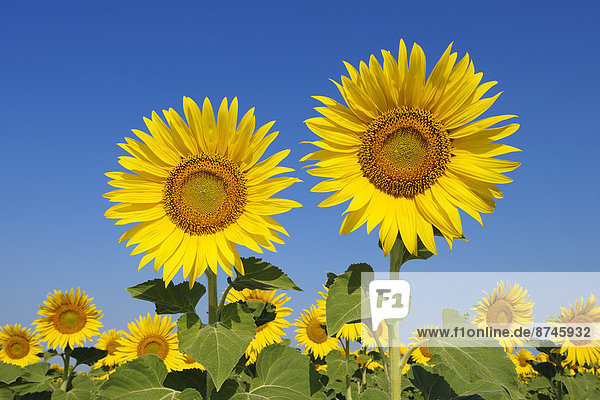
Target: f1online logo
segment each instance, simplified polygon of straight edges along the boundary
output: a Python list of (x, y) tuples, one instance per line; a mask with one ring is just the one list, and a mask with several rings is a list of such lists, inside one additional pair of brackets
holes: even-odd
[(391, 319), (403, 319), (408, 315), (409, 311), (410, 287), (409, 282), (402, 280), (375, 280), (370, 282), (369, 287), (369, 291), (372, 325), (376, 330), (381, 321)]

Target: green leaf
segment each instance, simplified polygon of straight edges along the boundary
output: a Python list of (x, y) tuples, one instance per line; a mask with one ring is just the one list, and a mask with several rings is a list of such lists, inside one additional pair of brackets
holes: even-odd
[(194, 314), (186, 314), (178, 320), (177, 327), (180, 349), (191, 356), (207, 369), (218, 391), (230, 374), (254, 337), (256, 327), (252, 314), (245, 304), (238, 302), (224, 306), (221, 315), (221, 321), (213, 325), (202, 325), (198, 317)]
[(108, 351), (92, 347), (79, 347), (72, 350), (71, 357), (75, 358), (78, 364), (83, 364), (91, 366), (101, 359), (108, 355)]
[(346, 376), (352, 376), (357, 369), (358, 369), (358, 365), (355, 358), (353, 357), (349, 360), (342, 356), (341, 352), (337, 350), (333, 350), (326, 356), (327, 368), (327, 375), (331, 383), (332, 381), (339, 380), (345, 382)]
[[(517, 375), (512, 362), (501, 347), (458, 347), (456, 343), (444, 338), (429, 338), (429, 347), (434, 356), (430, 362), (436, 365), (433, 369), (434, 373), (444, 377), (455, 392), (460, 395), (478, 394), (487, 399), (524, 399), (519, 390)], [(444, 328), (451, 329), (456, 326), (464, 326), (468, 323), (456, 310), (444, 309), (442, 313), (443, 324)]]
[(568, 393), (567, 399), (571, 400), (588, 399), (600, 399), (600, 378), (588, 373), (578, 374), (574, 376), (561, 376), (556, 378), (556, 380), (564, 383)]
[(23, 367), (23, 373), (21, 377), (23, 383), (10, 387), (20, 395), (43, 392), (47, 391), (52, 389), (51, 384), (51, 376), (47, 375), (50, 366), (51, 365), (45, 362), (40, 362)]
[(166, 314), (193, 313), (197, 304), (201, 297), (205, 294), (206, 290), (203, 285), (196, 283), (191, 290), (187, 282), (183, 282), (177, 285), (170, 282), (166, 288), (162, 279), (154, 279), (126, 289), (132, 297), (154, 303), (157, 314)]
[(367, 309), (369, 309), (368, 298), (365, 291), (361, 287), (362, 280), (361, 279), (362, 273), (373, 273), (372, 267), (364, 263), (351, 265), (346, 272), (336, 278), (330, 288), (326, 304), (326, 320), (327, 330), (330, 335), (337, 333), (345, 323), (355, 322), (361, 319), (361, 301)]
[(240, 291), (246, 288), (251, 289), (271, 290), (276, 289), (302, 291), (281, 269), (269, 263), (254, 257), (242, 258), (244, 268), (244, 275), (237, 273), (236, 277), (231, 283), (233, 288)]
[(388, 399), (389, 400), (390, 398), (388, 394), (378, 389), (373, 388), (369, 388), (359, 395), (358, 400), (384, 400)]
[(302, 400), (318, 398), (324, 400), (324, 395), (315, 386), (311, 386), (311, 379), (309, 358), (302, 354), (298, 350), (283, 343), (279, 343), (268, 346), (262, 350), (257, 359), (256, 368), (257, 378), (253, 380), (249, 391), (244, 393), (236, 393), (231, 400), (260, 400), (271, 399)]
[(70, 391), (66, 392), (62, 390), (58, 390), (52, 393), (51, 400), (91, 400), (93, 397), (96, 389), (96, 385), (92, 379), (87, 376), (79, 375), (73, 379), (72, 383), (73, 387)]
[(5, 382), (3, 383), (9, 384), (17, 380), (17, 378), (21, 376), (25, 372), (23, 368), (19, 366), (2, 362), (0, 362), (0, 382)]
[(43, 353), (43, 360), (46, 361), (54, 357), (58, 356), (58, 352), (56, 350), (52, 349), (49, 349), (44, 352)]
[(182, 392), (164, 387), (163, 383), (167, 374), (167, 370), (162, 360), (155, 355), (145, 355), (128, 362), (118, 367), (116, 371), (110, 375), (108, 380), (100, 387), (97, 398), (99, 400), (164, 400), (168, 399), (187, 400), (198, 400), (203, 399), (195, 389), (187, 389)]

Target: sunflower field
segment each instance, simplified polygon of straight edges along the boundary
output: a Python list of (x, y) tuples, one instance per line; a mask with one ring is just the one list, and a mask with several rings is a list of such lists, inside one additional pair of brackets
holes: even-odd
[[(118, 158), (124, 170), (105, 173), (113, 189), (103, 195), (111, 203), (104, 216), (128, 227), (118, 240), (132, 249), (131, 255), (142, 255), (138, 268), (150, 265), (163, 276), (126, 288), (132, 298), (152, 303), (156, 312), (138, 317), (120, 330), (103, 330), (101, 304), (94, 304), (91, 292), (76, 288), (49, 292), (30, 328), (10, 323), (0, 328), (0, 399), (105, 400), (117, 399), (294, 400), (317, 399), (373, 400), (428, 399), (600, 399), (600, 342), (501, 340), (493, 347), (462, 347), (425, 333), (439, 327), (429, 326), (401, 340), (398, 331), (400, 319), (391, 319), (373, 327), (361, 312), (368, 297), (363, 277), (376, 271), (367, 263), (352, 264), (344, 271), (323, 273), (322, 290), (294, 321), (288, 302), (300, 289), (293, 280), (294, 274), (261, 258), (239, 256), (240, 246), (259, 254), (283, 244), (288, 232), (273, 216), (302, 206), (295, 200), (273, 196), (301, 180), (283, 163), (291, 150), (280, 151), (264, 159), (265, 152), (278, 135), (271, 122), (257, 127), (254, 110), (240, 111), (237, 98), (222, 100), (216, 109), (208, 98), (200, 104), (185, 96), (182, 116), (172, 108), (143, 119), (148, 131), (136, 130), (119, 145), (127, 154)], [(347, 74), (335, 83), (342, 101), (316, 95), (318, 116), (304, 122), (319, 139), (311, 142), (315, 150), (303, 157), (309, 174), (323, 178), (311, 191), (331, 194), (319, 204), (322, 208), (347, 203), (338, 233), (347, 234), (365, 225), (368, 233), (377, 228), (381, 256), (389, 259), (389, 280), (400, 280), (402, 264), (411, 260), (425, 260), (437, 254), (436, 236), (452, 247), (454, 240), (465, 240), (459, 209), (481, 223), (481, 214), (493, 212), (502, 194), (497, 185), (513, 181), (505, 175), (521, 164), (496, 157), (521, 150), (499, 142), (519, 130), (513, 114), (479, 118), (500, 96), (485, 96), (497, 81), (483, 82), (468, 54), (460, 58), (449, 45), (427, 77), (424, 52), (416, 43), (409, 52), (402, 40), (397, 51), (386, 51), (354, 66), (346, 62)], [(532, 300), (522, 282), (499, 282), (469, 310), (439, 309), (444, 328), (467, 326), (483, 329), (499, 322), (515, 328), (532, 324)], [(593, 293), (548, 316), (548, 323), (600, 323), (600, 308)], [(227, 287), (217, 288), (217, 274), (228, 274)], [(207, 310), (199, 310), (200, 299), (207, 299)], [(180, 271), (185, 282), (172, 283)]]

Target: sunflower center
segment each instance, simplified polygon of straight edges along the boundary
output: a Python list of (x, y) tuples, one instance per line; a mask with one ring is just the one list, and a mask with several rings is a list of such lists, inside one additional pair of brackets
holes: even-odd
[(499, 300), (490, 306), (486, 315), (486, 319), (487, 323), (508, 324), (513, 323), (513, 308), (509, 303), (504, 300)]
[(114, 355), (115, 352), (118, 346), (118, 343), (115, 341), (110, 341), (106, 346), (106, 350), (108, 351), (108, 355), (110, 356)]
[(58, 309), (54, 315), (53, 320), (55, 326), (58, 331), (64, 334), (72, 334), (78, 332), (85, 327), (87, 320), (85, 313), (78, 305), (63, 305)]
[(25, 357), (29, 352), (30, 346), (29, 341), (22, 337), (12, 337), (5, 343), (6, 350), (6, 354), (12, 359), (20, 359)]
[(138, 346), (138, 355), (141, 356), (149, 354), (154, 354), (164, 360), (168, 354), (169, 348), (168, 344), (164, 338), (156, 336), (150, 336), (141, 341)]
[(451, 144), (446, 130), (442, 123), (436, 120), (431, 113), (416, 107), (399, 107), (383, 114), (369, 124), (367, 131), (363, 134), (358, 154), (359, 163), (364, 176), (376, 187), (380, 190), (395, 197), (405, 197), (410, 198), (424, 191), (433, 185), (436, 181), (445, 171), (447, 163), (450, 159)]
[(519, 354), (518, 359), (519, 365), (524, 368), (525, 367), (529, 365), (527, 362), (528, 358), (527, 355), (523, 354)]
[(426, 346), (422, 346), (418, 349), (420, 349), (421, 353), (424, 357), (431, 358), (433, 356), (431, 352), (428, 350), (428, 346), (424, 345)]
[(326, 342), (328, 338), (327, 334), (325, 330), (317, 320), (313, 320), (308, 323), (306, 330), (308, 338), (313, 342), (319, 344)]
[(163, 192), (164, 208), (167, 215), (174, 224), (190, 235), (197, 235), (212, 234), (222, 230), (237, 220), (243, 213), (247, 196), (246, 179), (237, 165), (229, 159), (219, 155), (203, 153), (183, 159), (179, 165), (174, 168), (166, 180)]

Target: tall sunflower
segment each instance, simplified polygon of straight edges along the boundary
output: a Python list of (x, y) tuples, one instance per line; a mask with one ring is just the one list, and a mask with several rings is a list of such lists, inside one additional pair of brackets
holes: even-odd
[(21, 366), (26, 366), (37, 362), (41, 359), (37, 354), (43, 351), (37, 335), (31, 333), (29, 328), (23, 327), (19, 324), (0, 326), (0, 361)]
[(176, 323), (171, 321), (171, 317), (158, 315), (152, 317), (149, 313), (146, 317), (140, 316), (135, 322), (127, 324), (129, 331), (125, 335), (116, 351), (118, 357), (125, 360), (131, 360), (143, 355), (154, 354), (161, 358), (169, 371), (174, 370), (182, 370), (185, 364), (185, 356), (178, 349), (178, 341), (175, 329)]
[[(486, 296), (480, 301), (476, 307), (472, 308), (477, 313), (472, 321), (477, 324), (478, 328), (484, 329), (487, 327), (506, 328), (512, 331), (518, 328), (533, 322), (532, 311), (534, 303), (529, 300), (528, 291), (518, 284), (513, 284), (501, 282), (497, 282), (497, 286), (491, 294), (483, 291)], [(502, 338), (498, 340), (501, 345), (510, 351), (516, 346), (523, 346), (523, 341), (519, 338)]]
[[(426, 365), (430, 365), (429, 360), (434, 356), (430, 348), (426, 342), (420, 345), (411, 355), (411, 358), (414, 362)], [(437, 326), (430, 325), (428, 326), (424, 326), (421, 330), (421, 335), (418, 331), (412, 332), (411, 342), (409, 343), (408, 347), (411, 348), (417, 343), (427, 339), (430, 337), (429, 334), (425, 335), (422, 332), (429, 332), (440, 328)]]
[(107, 356), (98, 361), (95, 365), (96, 369), (103, 366), (113, 367), (121, 363), (121, 361), (117, 353), (117, 349), (118, 349), (123, 338), (123, 331), (119, 330), (111, 329), (101, 334), (97, 341), (96, 347), (99, 349), (108, 351)]
[(249, 289), (244, 289), (241, 291), (231, 289), (226, 298), (227, 303), (232, 303), (240, 301), (245, 302), (252, 302), (256, 301), (264, 303), (272, 307), (275, 314), (274, 318), (266, 321), (256, 321), (261, 324), (256, 327), (256, 334), (246, 351), (245, 354), (248, 359), (247, 364), (255, 363), (258, 355), (263, 348), (271, 344), (282, 342), (285, 335), (284, 329), (291, 325), (285, 318), (291, 314), (293, 309), (282, 306), (291, 299), (284, 294), (277, 295), (275, 290), (266, 291), (257, 289), (253, 290)]
[(301, 314), (300, 319), (296, 319), (294, 326), (299, 327), (294, 331), (298, 333), (295, 337), (299, 344), (305, 347), (305, 354), (312, 354), (317, 359), (325, 357), (330, 351), (341, 347), (339, 339), (328, 336), (326, 329), (326, 317), (323, 311), (311, 304), (310, 310), (304, 310)]
[(99, 328), (103, 326), (99, 320), (103, 314), (90, 302), (94, 299), (88, 296), (77, 287), (77, 291), (72, 290), (63, 292), (55, 289), (54, 294), (49, 293), (46, 300), (37, 313), (42, 316), (38, 318), (32, 324), (37, 325), (36, 330), (44, 340), (48, 342), (48, 346), (54, 349), (60, 347), (64, 349), (68, 346), (73, 349), (75, 345), (83, 345), (89, 339), (99, 334)]
[(508, 354), (511, 360), (515, 364), (515, 368), (517, 373), (520, 377), (530, 377), (536, 375), (537, 373), (533, 367), (528, 361), (535, 361), (533, 354), (529, 351), (525, 349), (521, 349), (515, 354), (510, 353)]
[(596, 299), (592, 293), (586, 302), (583, 297), (575, 301), (574, 305), (569, 304), (568, 308), (561, 307), (561, 312), (556, 318), (550, 318), (551, 322), (563, 324), (590, 324), (592, 335), (590, 340), (560, 340), (561, 347), (560, 352), (567, 353), (565, 360), (566, 363), (571, 365), (576, 364), (580, 366), (600, 365), (600, 340), (597, 340), (598, 334), (597, 324), (600, 324), (600, 306), (596, 306)]
[(104, 215), (109, 218), (118, 219), (117, 224), (136, 223), (118, 241), (128, 240), (127, 246), (136, 245), (132, 255), (146, 252), (139, 264), (140, 269), (153, 259), (155, 272), (163, 265), (163, 280), (169, 283), (182, 266), (184, 278), (190, 276), (190, 286), (209, 267), (216, 275), (218, 263), (227, 274), (232, 275), (232, 265), (243, 274), (243, 267), (235, 245), (241, 245), (262, 254), (262, 247), (275, 251), (274, 243), (284, 243), (279, 233), (288, 234), (270, 215), (286, 212), (301, 205), (295, 201), (270, 197), (299, 180), (291, 177), (271, 177), (294, 170), (277, 165), (290, 153), (286, 149), (258, 162), (279, 132), (268, 133), (275, 121), (270, 122), (255, 130), (254, 108), (247, 112), (238, 124), (238, 103), (235, 97), (229, 106), (226, 98), (221, 102), (216, 119), (210, 101), (205, 99), (201, 110), (191, 98), (184, 97), (182, 103), (187, 123), (172, 109), (163, 111), (167, 124), (153, 111), (151, 119), (143, 118), (150, 134), (137, 130), (132, 131), (140, 140), (128, 138), (120, 146), (132, 156), (119, 157), (119, 163), (131, 172), (111, 172), (106, 174), (111, 180), (109, 184), (119, 189), (104, 194), (110, 201), (119, 203), (109, 208)]
[[(350, 323), (344, 324), (336, 334), (336, 337), (345, 339), (355, 341), (360, 337), (361, 327), (361, 321), (356, 323)], [(328, 293), (329, 287), (323, 286), (326, 292), (318, 292), (324, 299), (316, 299), (317, 307), (326, 315), (326, 302), (328, 297)]]
[(366, 223), (368, 233), (379, 224), (379, 235), (385, 254), (389, 253), (399, 234), (406, 248), (413, 254), (417, 254), (418, 238), (431, 252), (436, 253), (433, 227), (437, 228), (452, 246), (452, 239), (463, 236), (458, 207), (482, 223), (479, 213), (491, 213), (495, 207), (494, 198), (501, 198), (502, 194), (495, 184), (513, 181), (501, 174), (519, 167), (519, 163), (492, 158), (519, 149), (494, 142), (514, 133), (520, 125), (491, 126), (514, 116), (504, 115), (473, 121), (490, 107), (499, 95), (486, 98), (481, 97), (498, 82), (480, 83), (483, 74), (476, 73), (468, 55), (456, 64), (457, 56), (449, 46), (426, 80), (425, 54), (417, 44), (413, 46), (409, 60), (404, 42), (400, 40), (398, 61), (387, 51), (383, 51), (383, 67), (373, 54), (368, 63), (361, 62), (358, 70), (345, 62), (350, 77), (341, 76), (341, 84), (334, 81), (346, 105), (324, 96), (314, 96), (325, 106), (314, 108), (324, 116), (308, 119), (305, 123), (321, 140), (311, 143), (320, 148), (302, 159), (316, 162), (308, 172), (313, 175), (330, 179), (313, 186), (313, 192), (336, 192), (320, 203), (320, 207), (333, 206), (350, 200), (339, 234), (350, 233)]

